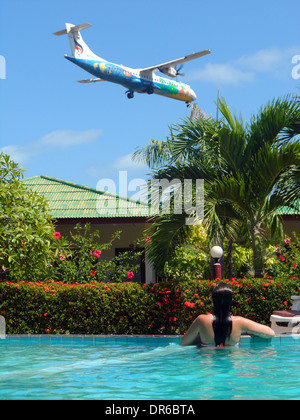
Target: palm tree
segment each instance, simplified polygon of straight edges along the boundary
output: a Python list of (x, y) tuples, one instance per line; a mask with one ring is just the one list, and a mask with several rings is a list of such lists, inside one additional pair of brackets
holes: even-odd
[[(222, 243), (224, 238), (228, 238), (231, 244), (237, 241), (241, 231), (246, 233), (252, 247), (255, 275), (261, 278), (263, 267), (263, 239), (269, 235), (273, 236), (283, 229), (277, 210), (284, 205), (293, 206), (299, 198), (300, 149), (298, 136), (300, 132), (300, 109), (298, 97), (288, 96), (268, 103), (253, 116), (248, 124), (244, 123), (241, 116), (237, 117), (231, 113), (224, 99), (219, 100), (218, 108), (223, 118), (219, 121), (212, 118), (190, 118), (170, 128), (170, 136), (164, 141), (152, 140), (146, 147), (138, 149), (132, 159), (145, 161), (152, 170), (152, 178), (163, 179), (205, 179), (205, 213), (204, 224), (212, 241)], [(151, 240), (148, 244), (148, 254), (157, 271), (163, 270), (164, 264), (172, 255), (177, 244), (182, 242), (189, 228), (185, 223), (185, 214), (161, 215), (156, 218), (151, 228)]]

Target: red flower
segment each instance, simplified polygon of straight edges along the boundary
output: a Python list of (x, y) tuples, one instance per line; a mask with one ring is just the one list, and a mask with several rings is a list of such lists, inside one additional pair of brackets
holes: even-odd
[(60, 239), (61, 237), (61, 236), (60, 232), (55, 232), (54, 235), (54, 239)]
[(91, 271), (90, 275), (94, 277), (95, 277), (96, 273), (95, 270), (91, 270)]
[(46, 312), (45, 311), (44, 316), (47, 316), (49, 314)]
[[(65, 254), (60, 251), (58, 251), (60, 260), (65, 260), (67, 258), (66, 254)], [(59, 239), (58, 237), (57, 239)]]
[(186, 301), (184, 304), (187, 308), (188, 307), (193, 308), (195, 304), (196, 303)]
[(281, 255), (279, 255), (279, 257), (281, 261), (285, 261), (285, 258)]
[(132, 279), (134, 277), (134, 273), (132, 272), (128, 272), (127, 274), (127, 278), (130, 279)]
[(51, 331), (49, 329), (45, 329), (45, 332), (48, 333)]
[(95, 250), (93, 253), (95, 257), (99, 258), (102, 252), (101, 250)]
[(145, 243), (147, 243), (151, 240), (150, 236), (147, 236), (145, 239)]

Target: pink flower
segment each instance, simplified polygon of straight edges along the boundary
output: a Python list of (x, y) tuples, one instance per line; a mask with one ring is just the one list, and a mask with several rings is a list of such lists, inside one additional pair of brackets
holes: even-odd
[(284, 238), (284, 240), (285, 244), (289, 244), (291, 242), (291, 238)]
[(65, 260), (67, 258), (65, 254), (60, 251), (59, 252), (59, 256), (60, 260)]
[(60, 232), (55, 232), (54, 235), (54, 239), (60, 239), (61, 237), (61, 236)]
[(93, 253), (94, 256), (98, 258), (99, 258), (102, 252), (101, 250), (95, 250)]
[(5, 271), (8, 269), (3, 265), (2, 266), (2, 270)]
[(128, 272), (127, 274), (127, 278), (130, 279), (132, 279), (134, 277), (134, 273), (132, 272)]

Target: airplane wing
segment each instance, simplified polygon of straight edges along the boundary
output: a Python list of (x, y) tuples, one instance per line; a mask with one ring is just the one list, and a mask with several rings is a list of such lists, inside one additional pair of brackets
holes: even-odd
[(195, 59), (206, 55), (211, 53), (211, 51), (209, 50), (205, 50), (198, 52), (173, 60), (163, 63), (153, 66), (141, 69), (140, 70), (141, 72), (154, 71), (159, 70), (162, 68), (167, 68), (181, 64)]
[(99, 78), (89, 78), (91, 79), (87, 79), (79, 80), (78, 83), (91, 83), (104, 81), (103, 79)]

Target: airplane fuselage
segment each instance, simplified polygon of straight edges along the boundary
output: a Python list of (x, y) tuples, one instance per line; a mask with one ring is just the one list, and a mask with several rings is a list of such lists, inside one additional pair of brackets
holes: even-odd
[(129, 95), (135, 92), (161, 95), (189, 103), (196, 100), (196, 95), (189, 85), (156, 75), (153, 71), (142, 71), (138, 69), (134, 69), (102, 60), (82, 58), (78, 58), (66, 55), (64, 57), (96, 77), (102, 80), (122, 85), (130, 91)]

